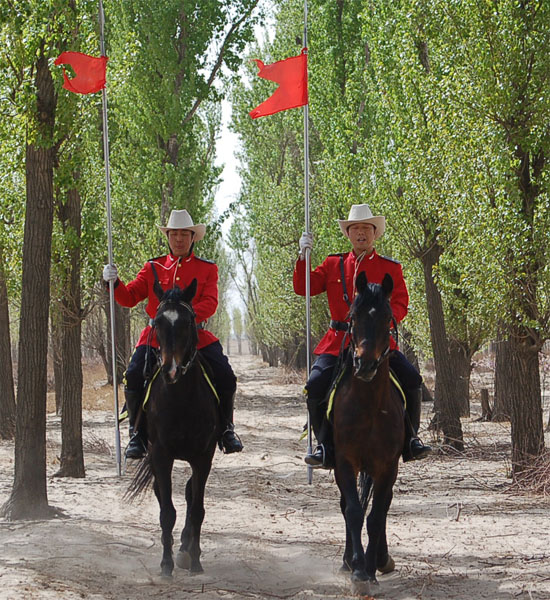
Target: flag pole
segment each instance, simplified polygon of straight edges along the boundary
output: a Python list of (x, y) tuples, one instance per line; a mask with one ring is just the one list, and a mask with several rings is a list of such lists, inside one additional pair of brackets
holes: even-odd
[[(109, 288), (110, 321), (111, 335), (112, 373), (114, 399), (115, 433), (115, 441), (117, 472), (119, 477), (121, 474), (121, 452), (119, 418), (118, 384), (117, 379), (116, 353), (115, 332), (115, 320), (114, 281), (109, 281)], [(106, 86), (102, 88), (102, 111), (103, 133), (103, 145), (105, 169), (106, 195), (107, 226), (108, 242), (108, 263), (113, 265), (112, 228), (110, 186), (109, 143), (108, 129)], [(104, 18), (103, 1), (99, 0), (100, 47), (101, 56), (105, 56), (104, 25), (105, 21)]]
[[(308, 102), (304, 106), (304, 189), (305, 211), (305, 229), (306, 233), (310, 234), (309, 193), (309, 97)], [(306, 367), (308, 378), (311, 368), (311, 321), (310, 300), (311, 296), (310, 285), (311, 258), (310, 249), (306, 249), (305, 256), (305, 275), (306, 309)], [(304, 0), (304, 20), (303, 47), (307, 54), (308, 40), (307, 30), (308, 14), (307, 0)], [(308, 409), (307, 416), (307, 453), (312, 454), (312, 428), (310, 415)], [(313, 480), (313, 468), (307, 465), (307, 475), (308, 483), (311, 484)]]

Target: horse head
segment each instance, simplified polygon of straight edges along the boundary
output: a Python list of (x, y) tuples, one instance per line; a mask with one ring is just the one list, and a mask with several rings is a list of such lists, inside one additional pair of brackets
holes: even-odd
[(187, 372), (196, 357), (198, 337), (194, 311), (191, 302), (197, 290), (197, 280), (193, 279), (190, 285), (183, 289), (176, 286), (162, 294), (159, 298), (160, 302), (153, 324), (160, 347), (159, 363), (162, 375), (166, 383), (173, 384), (177, 382), (179, 378)]
[(389, 353), (390, 328), (393, 317), (390, 302), (390, 298), (393, 288), (393, 280), (389, 274), (385, 274), (382, 284), (369, 283), (363, 271), (357, 277), (356, 284), (357, 294), (350, 311), (350, 324), (351, 347), (353, 354), (354, 375), (364, 381), (369, 382), (374, 378), (380, 365)]

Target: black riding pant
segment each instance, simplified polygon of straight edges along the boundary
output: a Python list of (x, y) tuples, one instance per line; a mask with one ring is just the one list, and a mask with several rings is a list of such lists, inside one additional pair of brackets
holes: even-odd
[[(212, 371), (214, 385), (217, 391), (220, 396), (231, 397), (235, 393), (236, 387), (236, 377), (229, 363), (227, 356), (225, 356), (220, 342), (216, 341), (199, 350), (200, 355), (204, 358), (209, 365)], [(150, 346), (146, 345), (141, 345), (136, 347), (130, 361), (124, 376), (124, 381), (126, 388), (132, 391), (141, 392), (144, 388), (146, 378), (146, 373), (152, 374), (156, 361), (156, 350)]]

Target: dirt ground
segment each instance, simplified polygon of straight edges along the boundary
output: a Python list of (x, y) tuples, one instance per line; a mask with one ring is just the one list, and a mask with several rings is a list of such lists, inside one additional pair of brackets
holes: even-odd
[[(161, 551), (157, 501), (150, 492), (140, 505), (126, 505), (122, 499), (134, 467), (129, 465), (123, 477), (117, 476), (114, 448), (112, 390), (105, 383), (101, 366), (86, 368), (84, 430), (86, 473), (85, 479), (48, 478), (48, 502), (63, 511), (67, 518), (36, 522), (0, 522), (0, 599), (74, 599), (195, 598), (203, 600), (243, 598), (344, 599), (353, 597), (348, 575), (339, 572), (343, 550), (344, 530), (333, 473), (315, 471), (313, 485), (309, 485), (303, 461), (305, 442), (299, 440), (305, 417), (300, 377), (269, 367), (253, 356), (230, 356), (239, 380), (236, 422), (245, 447), (243, 454), (226, 456), (217, 452), (207, 488), (206, 513), (202, 536), (203, 574), (192, 576), (176, 567), (172, 581), (159, 578)], [(474, 405), (472, 417), (463, 421), (467, 446), (465, 456), (455, 459), (438, 452), (424, 462), (401, 464), (388, 521), (388, 541), (397, 568), (392, 574), (381, 576), (373, 595), (390, 600), (431, 599), (550, 599), (550, 500), (539, 497), (514, 494), (509, 488), (509, 424), (478, 423), (479, 406)], [(0, 441), (0, 504), (8, 498), (13, 481), (13, 444)], [(60, 420), (51, 412), (48, 416), (48, 475), (53, 475), (58, 467)], [(174, 470), (174, 501), (179, 514), (174, 537), (179, 539), (184, 513), (183, 491), (189, 468), (181, 462)], [(425, 430), (431, 406), (423, 405), (424, 439), (438, 445)], [(126, 426), (122, 430), (123, 445), (127, 442)]]

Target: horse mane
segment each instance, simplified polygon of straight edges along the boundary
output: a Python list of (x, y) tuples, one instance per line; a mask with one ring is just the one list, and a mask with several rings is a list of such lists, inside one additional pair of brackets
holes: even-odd
[(357, 294), (352, 305), (351, 310), (353, 312), (358, 311), (366, 307), (382, 308), (386, 305), (389, 305), (389, 300), (383, 290), (382, 285), (368, 282), (362, 293)]
[(169, 289), (163, 294), (161, 301), (164, 302), (175, 302), (184, 301), (184, 290), (177, 286)]

